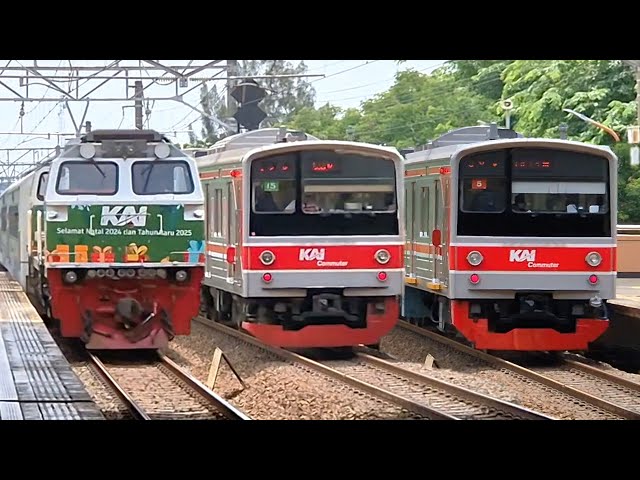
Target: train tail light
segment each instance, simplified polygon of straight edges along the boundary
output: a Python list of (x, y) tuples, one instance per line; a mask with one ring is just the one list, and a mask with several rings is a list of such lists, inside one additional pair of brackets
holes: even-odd
[(270, 283), (272, 280), (272, 274), (268, 273), (264, 273), (262, 276), (262, 280), (266, 283)]
[(474, 284), (474, 285), (479, 283), (480, 279), (479, 275), (474, 273), (475, 274), (471, 274), (469, 278), (470, 283)]
[(377, 275), (377, 279), (382, 282), (386, 281), (388, 276), (386, 272), (379, 272)]
[(589, 276), (588, 280), (591, 285), (594, 285), (598, 283), (598, 279), (599, 280), (597, 275), (594, 274)]

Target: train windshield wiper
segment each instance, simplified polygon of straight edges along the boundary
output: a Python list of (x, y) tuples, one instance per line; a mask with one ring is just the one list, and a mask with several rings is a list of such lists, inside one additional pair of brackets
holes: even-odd
[(97, 168), (99, 172), (102, 176), (104, 178), (106, 178), (106, 174), (104, 172), (100, 167), (97, 162), (93, 159), (91, 159), (91, 163)]
[(147, 167), (143, 169), (142, 174), (144, 175), (148, 170), (148, 172), (143, 189), (143, 193), (147, 193), (147, 188), (151, 177), (152, 171), (154, 167), (156, 164), (155, 160)]

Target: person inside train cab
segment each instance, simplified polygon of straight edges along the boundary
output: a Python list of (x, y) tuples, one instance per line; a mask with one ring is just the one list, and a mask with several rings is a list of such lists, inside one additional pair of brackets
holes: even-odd
[[(305, 193), (303, 196), (303, 200), (302, 209), (304, 213), (313, 213), (322, 211), (322, 209), (314, 202), (313, 195), (309, 193)], [(295, 211), (296, 199), (295, 201), (295, 198), (285, 207), (284, 211), (291, 212)]]
[(269, 212), (274, 212), (279, 210), (272, 196), (271, 192), (267, 192), (263, 191), (261, 187), (256, 187), (256, 198), (255, 207), (256, 211)]
[(527, 212), (525, 197), (523, 193), (517, 193), (514, 198), (514, 202), (512, 207), (513, 211), (520, 212)]

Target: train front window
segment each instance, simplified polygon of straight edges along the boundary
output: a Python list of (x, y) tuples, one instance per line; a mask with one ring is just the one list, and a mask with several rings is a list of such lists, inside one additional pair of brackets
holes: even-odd
[(460, 160), (460, 201), (458, 217), (458, 235), (484, 236), (563, 237), (579, 237), (583, 236), (608, 237), (612, 231), (609, 202), (609, 164), (607, 158), (597, 155), (551, 148), (514, 148), (472, 154)]
[(61, 164), (58, 173), (58, 177), (56, 183), (56, 190), (59, 195), (112, 195), (118, 192), (118, 167), (116, 163), (110, 162), (78, 161), (66, 161)]
[(498, 177), (492, 178), (491, 177), (479, 178), (469, 177), (462, 180), (462, 210), (466, 212), (484, 213), (499, 213), (505, 211), (506, 185), (506, 179)]
[(396, 207), (395, 165), (393, 161), (385, 158), (337, 150), (309, 150), (290, 154), (258, 159), (252, 163), (252, 199), (251, 234), (259, 236), (294, 235), (394, 235), (398, 233), (398, 223)]
[(608, 207), (606, 191), (606, 184), (602, 182), (566, 182), (562, 181), (554, 182), (543, 181), (531, 182), (521, 182), (513, 181), (512, 186), (512, 212), (520, 214), (579, 214), (584, 215), (603, 214), (608, 212)]
[(171, 194), (188, 194), (194, 192), (194, 185), (188, 162), (182, 161), (165, 161), (157, 160), (155, 161), (139, 161), (133, 164), (132, 169), (132, 174), (133, 190), (135, 194), (140, 195)]
[(311, 151), (301, 154), (302, 186), (302, 196), (301, 211), (306, 214), (370, 214), (396, 212), (395, 188), (395, 174), (394, 163), (390, 160), (351, 154), (341, 154), (331, 151)]

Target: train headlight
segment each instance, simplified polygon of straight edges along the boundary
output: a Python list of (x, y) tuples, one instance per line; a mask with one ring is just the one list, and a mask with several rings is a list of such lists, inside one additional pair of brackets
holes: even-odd
[(182, 282), (186, 280), (187, 278), (187, 272), (183, 270), (180, 270), (176, 272), (176, 276), (175, 277), (178, 282)]
[(64, 276), (64, 278), (65, 282), (69, 283), (73, 283), (77, 281), (77, 274), (73, 271), (67, 271)]
[(483, 260), (483, 257), (481, 253), (477, 251), (471, 251), (467, 256), (467, 260), (469, 264), (473, 266), (477, 266), (481, 264)]
[(586, 260), (587, 264), (593, 267), (595, 267), (599, 266), (602, 260), (602, 259), (601, 255), (597, 252), (591, 252), (585, 257), (585, 262)]
[(375, 253), (375, 257), (379, 264), (385, 264), (389, 262), (390, 258), (390, 254), (387, 250), (383, 249), (380, 249)]
[(96, 154), (96, 149), (94, 145), (90, 144), (82, 144), (80, 147), (79, 152), (82, 157), (88, 160), (89, 159), (93, 158)]
[(275, 255), (270, 251), (266, 250), (262, 252), (261, 251), (260, 258), (261, 262), (265, 265), (272, 265), (275, 260)]
[(162, 159), (166, 158), (170, 155), (171, 151), (169, 146), (165, 143), (161, 143), (157, 145), (156, 145), (154, 149), (154, 154), (155, 154), (157, 158)]

